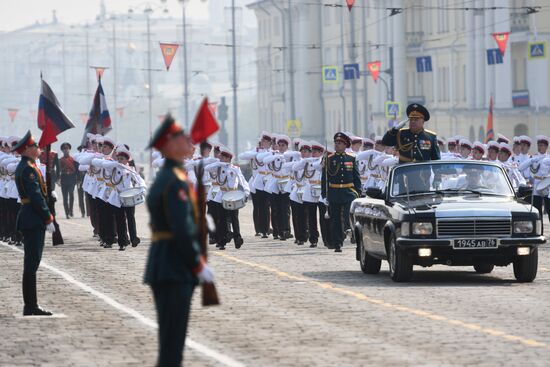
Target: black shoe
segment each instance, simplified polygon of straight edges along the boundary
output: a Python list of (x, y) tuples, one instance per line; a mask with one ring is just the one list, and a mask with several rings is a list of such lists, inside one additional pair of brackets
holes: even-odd
[(218, 241), (214, 238), (209, 238), (209, 244), (216, 244), (217, 242)]
[(298, 244), (299, 241), (296, 239), (294, 240), (294, 244)]
[(140, 244), (140, 239), (141, 238), (137, 237), (133, 239), (132, 238), (131, 243), (132, 247), (134, 247), (138, 246), (139, 242)]
[(24, 244), (20, 241), (17, 241), (15, 245), (16, 246), (21, 246)]
[(286, 241), (286, 237), (284, 235), (280, 235), (278, 239), (281, 241)]
[(268, 235), (264, 233), (264, 234), (261, 235), (261, 238), (266, 239), (264, 238), (268, 238)]
[(119, 246), (119, 251), (125, 251), (126, 246)]
[(219, 250), (225, 250), (225, 245), (220, 245), (219, 248)]
[(336, 246), (334, 252), (338, 252), (338, 253), (342, 252), (341, 247), (337, 246), (337, 248)]
[(312, 248), (316, 248), (317, 247), (317, 243), (311, 243), (309, 247)]
[(273, 235), (273, 239), (279, 239), (279, 236), (277, 235)]
[(243, 241), (242, 237), (237, 237), (236, 239), (235, 237), (234, 244), (235, 242), (235, 247), (236, 249), (240, 249), (243, 243), (244, 243), (244, 239)]
[(295, 237), (291, 234), (293, 233), (289, 233), (285, 234), (285, 237), (288, 239), (294, 238)]
[(105, 243), (103, 246), (105, 248), (112, 248), (112, 244)]
[(305, 242), (301, 241), (299, 241), (298, 240), (297, 245), (300, 246), (304, 245)]
[(261, 235), (261, 234), (257, 232), (258, 233), (255, 233), (256, 238), (257, 237), (260, 237)]
[(220, 248), (220, 244), (216, 243), (216, 248)]
[(38, 306), (34, 307), (30, 307), (24, 306), (23, 316), (53, 316), (52, 312), (42, 309)]

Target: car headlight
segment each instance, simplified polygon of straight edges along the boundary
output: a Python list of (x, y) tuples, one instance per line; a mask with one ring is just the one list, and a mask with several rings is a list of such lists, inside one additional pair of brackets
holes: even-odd
[(403, 222), (401, 225), (401, 235), (406, 237), (410, 235), (410, 223), (408, 222)]
[(431, 222), (416, 222), (412, 224), (412, 233), (415, 235), (428, 235), (432, 234), (433, 230), (433, 226)]
[(533, 222), (531, 221), (515, 221), (513, 225), (513, 232), (516, 233), (532, 233), (534, 228)]

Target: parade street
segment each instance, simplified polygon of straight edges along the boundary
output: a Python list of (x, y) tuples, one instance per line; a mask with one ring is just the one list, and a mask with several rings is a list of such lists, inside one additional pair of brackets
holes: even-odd
[[(332, 366), (475, 365), (544, 366), (550, 359), (550, 251), (546, 245), (541, 248), (538, 276), (534, 283), (517, 284), (511, 268), (496, 268), (490, 275), (476, 275), (472, 268), (454, 268), (437, 266), (427, 270), (416, 267), (413, 282), (398, 284), (390, 280), (385, 262), (380, 275), (363, 275), (355, 258), (354, 246), (347, 241), (340, 255), (322, 246), (315, 249), (294, 244), (292, 240), (277, 241), (252, 237), (251, 204), (241, 211), (242, 232), (245, 242), (239, 251), (230, 244), (224, 252), (210, 245), (210, 258), (222, 304), (217, 307), (203, 308), (200, 303), (200, 288), (195, 293), (185, 354), (185, 366)], [(0, 366), (154, 366), (157, 355), (156, 315), (150, 289), (142, 281), (149, 240), (146, 211), (143, 205), (137, 208), (136, 216), (142, 243), (123, 252), (101, 248), (91, 236), (91, 228), (88, 219), (59, 220), (66, 244), (53, 248), (49, 234), (39, 272), (38, 294), (41, 304), (53, 311), (56, 317), (22, 317), (21, 272), (23, 257), (20, 247), (0, 245), (0, 303), (1, 321)]]

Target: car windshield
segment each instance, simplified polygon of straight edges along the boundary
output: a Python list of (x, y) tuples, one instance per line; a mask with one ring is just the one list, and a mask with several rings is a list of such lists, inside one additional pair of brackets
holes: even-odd
[(464, 194), (487, 195), (513, 196), (514, 193), (503, 171), (500, 167), (490, 164), (474, 163), (435, 162), (431, 164), (415, 164), (399, 166), (394, 169), (393, 179), (390, 184), (390, 192), (392, 197), (407, 196), (407, 185), (409, 195), (451, 195)]

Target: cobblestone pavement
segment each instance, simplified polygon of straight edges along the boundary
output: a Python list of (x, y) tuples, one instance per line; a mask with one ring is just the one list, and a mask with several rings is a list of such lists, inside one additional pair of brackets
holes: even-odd
[[(389, 279), (386, 263), (378, 276), (364, 276), (355, 260), (354, 246), (347, 244), (340, 255), (324, 248), (299, 247), (290, 240), (283, 242), (253, 237), (250, 205), (240, 215), (245, 244), (239, 251), (231, 247), (221, 253), (211, 246), (211, 264), (215, 271), (222, 306), (202, 309), (199, 288), (195, 294), (185, 357), (186, 365), (195, 366), (241, 365), (256, 366), (401, 366), (406, 365), (455, 366), (471, 365), (548, 366), (550, 355), (550, 251), (546, 246), (540, 251), (539, 275), (533, 284), (516, 284), (511, 267), (497, 268), (490, 275), (478, 275), (466, 267), (452, 268), (437, 266), (429, 269), (415, 268), (414, 282), (398, 285)], [(59, 220), (67, 244), (54, 249), (48, 241), (38, 279), (39, 303), (58, 314), (56, 318), (22, 318), (21, 274), (22, 270), (22, 253), (12, 246), (0, 245), (0, 366), (154, 366), (157, 350), (155, 312), (149, 288), (141, 283), (149, 241), (149, 232), (145, 208), (141, 205), (136, 213), (142, 244), (121, 253), (116, 249), (102, 249), (91, 237), (91, 227), (86, 219)]]

